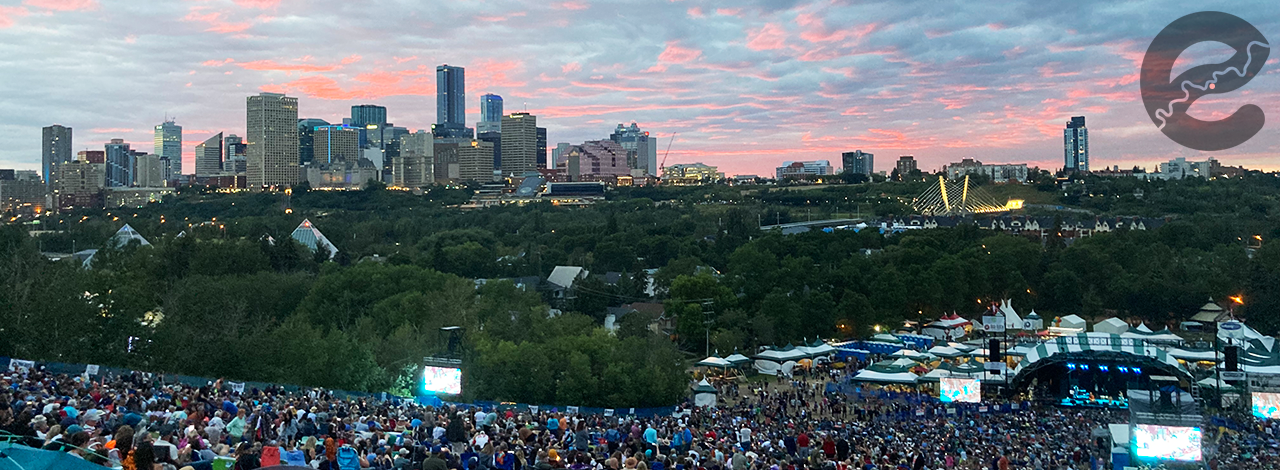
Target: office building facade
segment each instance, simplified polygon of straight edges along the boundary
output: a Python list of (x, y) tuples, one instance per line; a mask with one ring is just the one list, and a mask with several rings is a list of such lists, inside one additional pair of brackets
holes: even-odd
[(369, 124), (383, 124), (387, 123), (387, 111), (386, 107), (377, 105), (365, 104), (367, 105), (355, 105), (351, 107), (351, 126), (358, 128), (362, 128)]
[[(347, 162), (357, 163), (361, 156), (361, 149), (359, 145), (359, 133), (357, 128), (340, 125), (314, 127), (313, 143), (314, 149), (314, 155), (311, 165), (328, 165)], [(376, 163), (381, 163), (381, 159)]]
[(621, 176), (629, 176), (632, 172), (627, 163), (628, 157), (628, 150), (624, 148), (618, 143), (611, 140), (587, 141), (582, 144), (569, 146), (561, 156), (563, 161), (557, 168), (563, 171), (573, 181), (594, 181)]
[(481, 133), (490, 132), (501, 133), (501, 120), (504, 115), (504, 105), (502, 96), (494, 94), (485, 94), (480, 97), (480, 108), (481, 118), (476, 128), (477, 135)]
[(818, 160), (816, 161), (785, 161), (782, 166), (776, 168), (775, 173), (776, 178), (780, 180), (785, 179), (792, 179), (805, 178), (811, 176), (834, 175), (834, 169), (828, 160)]
[(299, 181), (298, 112), (298, 102), (296, 98), (276, 93), (262, 93), (247, 98), (246, 104), (247, 116), (247, 187), (255, 189), (290, 186)]
[(152, 188), (165, 187), (168, 180), (164, 177), (166, 168), (168, 169), (167, 158), (153, 154), (143, 154), (135, 156), (135, 166), (133, 186), (144, 188)]
[(537, 125), (536, 116), (526, 113), (513, 113), (502, 118), (501, 137), (501, 162), (500, 167), (502, 175), (521, 175), (527, 172), (537, 171)]
[(536, 139), (536, 156), (537, 160), (536, 167), (539, 169), (546, 169), (548, 164), (547, 160), (548, 156), (547, 137), (547, 129), (542, 127), (535, 128), (537, 132)]
[(164, 167), (163, 176), (164, 180), (176, 180), (182, 173), (182, 127), (178, 125), (172, 120), (167, 120), (154, 128), (153, 153), (162, 159)]
[(474, 134), (473, 129), (466, 127), (465, 82), (465, 71), (463, 67), (445, 65), (437, 66), (436, 72), (437, 82), (437, 121), (432, 129), (436, 139), (448, 142), (463, 144), (473, 139)]
[(105, 145), (106, 177), (106, 187), (127, 187), (133, 184), (136, 161), (135, 155), (129, 144), (120, 139), (113, 139)]
[(246, 163), (247, 145), (243, 141), (242, 137), (232, 134), (225, 138), (224, 147), (225, 155), (223, 161), (223, 169), (225, 173), (240, 174), (246, 173)]
[(657, 146), (657, 137), (651, 137), (647, 131), (642, 131), (634, 121), (629, 127), (619, 123), (614, 132), (610, 135), (610, 139), (618, 143), (628, 151), (628, 166), (633, 169), (639, 170), (645, 175), (656, 176), (658, 171), (656, 154)]
[(1029, 170), (1026, 164), (984, 164), (973, 159), (965, 158), (961, 162), (953, 163), (943, 168), (949, 179), (958, 180), (967, 175), (984, 175), (993, 182), (997, 183), (1014, 182), (1025, 183), (1029, 174)]
[(316, 127), (331, 125), (326, 120), (313, 118), (305, 118), (298, 121), (298, 143), (299, 165), (305, 165), (311, 163), (314, 159), (314, 135)]
[(56, 124), (42, 128), (42, 170), (41, 175), (47, 187), (52, 188), (56, 187), (55, 174), (56, 166), (62, 163), (70, 162), (72, 158), (72, 128)]
[(54, 199), (59, 209), (86, 208), (103, 208), (103, 190), (106, 186), (106, 163), (91, 163), (85, 160), (76, 160), (56, 167), (58, 184), (55, 188)]
[(493, 154), (493, 145), (487, 142), (474, 140), (467, 145), (459, 145), (456, 150), (457, 154), (458, 178), (462, 180), (468, 180), (480, 182), (490, 182), (494, 180)]
[(222, 163), (224, 138), (222, 133), (218, 133), (197, 145), (195, 149), (194, 172), (196, 177), (207, 177), (216, 175), (222, 172), (223, 167)]
[(860, 150), (856, 150), (852, 152), (846, 152), (842, 154), (842, 160), (843, 172), (848, 173), (858, 173), (870, 176), (874, 173), (874, 155)]
[(895, 168), (900, 178), (902, 178), (914, 171), (918, 171), (918, 163), (912, 155), (905, 155), (899, 157)]
[(1084, 116), (1076, 116), (1066, 123), (1066, 127), (1064, 131), (1064, 170), (1088, 172), (1090, 163), (1089, 158), (1089, 151), (1088, 132)]

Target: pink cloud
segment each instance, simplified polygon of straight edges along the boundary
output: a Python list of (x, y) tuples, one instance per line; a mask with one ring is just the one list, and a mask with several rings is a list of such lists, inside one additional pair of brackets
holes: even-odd
[(1081, 74), (1079, 71), (1070, 71), (1060, 72), (1056, 70), (1063, 64), (1056, 62), (1050, 62), (1036, 69), (1043, 78), (1055, 78), (1072, 76)]
[(766, 23), (763, 27), (748, 33), (748, 37), (747, 48), (758, 51), (781, 49), (785, 46), (786, 34), (785, 30), (779, 25), (775, 23)]
[(691, 17), (697, 18), (701, 18), (705, 17), (703, 10), (699, 7), (692, 7), (687, 10), (687, 14)]
[(183, 19), (182, 21), (206, 23), (209, 27), (204, 31), (226, 34), (243, 32), (253, 25), (249, 22), (230, 22), (225, 20), (223, 14), (218, 12), (200, 13), (203, 9), (199, 7), (194, 7)]
[(580, 71), (582, 70), (581, 65), (577, 62), (571, 62), (564, 65), (561, 68), (562, 73), (568, 73)]
[(99, 5), (97, 0), (24, 0), (22, 4), (47, 10), (64, 11), (91, 10), (97, 9)]
[(233, 0), (235, 4), (241, 7), (248, 8), (265, 9), (277, 7), (281, 2), (281, 0)]
[(503, 22), (513, 18), (515, 18), (527, 16), (527, 12), (515, 12), (505, 15), (494, 15), (476, 16), (475, 19), (486, 22)]
[(482, 59), (467, 67), (468, 85), (474, 83), (477, 89), (508, 88), (517, 88), (525, 86), (527, 82), (519, 80), (512, 77), (523, 77), (523, 74), (513, 73), (520, 71), (523, 66), (523, 62), (514, 60), (504, 61), (498, 61), (490, 59)]
[(659, 55), (658, 60), (661, 63), (688, 63), (693, 61), (701, 56), (702, 51), (697, 49), (683, 47), (678, 44), (678, 41), (670, 41), (666, 43), (666, 47), (663, 52)]
[(720, 15), (729, 16), (741, 17), (743, 9), (739, 8), (716, 8), (716, 13)]
[(796, 23), (802, 26), (801, 38), (809, 42), (818, 43), (835, 42), (850, 39), (860, 40), (881, 28), (880, 23), (870, 23), (837, 30), (830, 30), (819, 15), (811, 13), (803, 13), (796, 16)]
[(267, 71), (302, 72), (320, 72), (331, 71), (337, 69), (338, 65), (317, 65), (295, 64), (285, 64), (270, 60), (256, 60), (258, 61), (242, 62), (235, 63), (240, 67), (248, 70)]
[(585, 1), (571, 0), (560, 3), (554, 5), (554, 7), (558, 9), (571, 10), (575, 11), (588, 9), (591, 5)]
[(333, 79), (320, 75), (312, 75), (279, 85), (271, 84), (260, 87), (262, 91), (278, 93), (297, 92), (302, 93), (311, 98), (334, 100), (366, 99), (371, 97), (362, 92), (345, 90)]
[(13, 18), (25, 16), (29, 14), (27, 8), (18, 7), (0, 6), (0, 28), (7, 28), (13, 26), (14, 23)]

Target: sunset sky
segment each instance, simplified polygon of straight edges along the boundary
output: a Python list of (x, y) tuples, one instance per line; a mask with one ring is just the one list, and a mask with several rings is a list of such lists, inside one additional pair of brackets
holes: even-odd
[[(38, 169), (41, 127), (56, 123), (74, 127), (74, 150), (100, 149), (116, 136), (150, 152), (153, 127), (169, 114), (184, 128), (187, 173), (194, 146), (218, 131), (245, 135), (245, 97), (265, 90), (299, 97), (301, 116), (340, 122), (354, 104), (383, 104), (395, 125), (428, 129), (435, 119), (435, 65), (466, 66), (468, 121), (477, 121), (480, 94), (502, 94), (509, 112), (528, 109), (548, 131), (549, 143), (604, 139), (618, 123), (635, 122), (660, 138), (659, 161), (673, 133), (678, 132), (666, 163), (705, 162), (732, 174), (770, 175), (783, 160), (827, 159), (839, 167), (839, 152), (859, 149), (876, 154), (876, 170), (889, 170), (898, 155), (914, 154), (926, 170), (969, 156), (989, 163), (1024, 162), (1051, 170), (1062, 166), (1062, 125), (1073, 115), (1087, 116), (1093, 168), (1146, 166), (1178, 156), (1280, 170), (1280, 53), (1273, 51), (1261, 75), (1239, 91), (1197, 101), (1191, 115), (1216, 120), (1249, 102), (1262, 106), (1270, 121), (1260, 134), (1235, 149), (1210, 153), (1187, 150), (1162, 135), (1144, 112), (1138, 88), (1139, 66), (1150, 39), (1172, 20), (1204, 8), (1203, 2), (1143, 1), (829, 1), (747, 0), (716, 2), (689, 0), (617, 1), (369, 0), (354, 2), (283, 0), (0, 0), (0, 168)], [(1280, 38), (1280, 1), (1256, 0), (1214, 6), (1252, 22), (1274, 45)], [(1223, 44), (1201, 44), (1184, 54), (1173, 74), (1195, 65), (1223, 62), (1235, 52)]]

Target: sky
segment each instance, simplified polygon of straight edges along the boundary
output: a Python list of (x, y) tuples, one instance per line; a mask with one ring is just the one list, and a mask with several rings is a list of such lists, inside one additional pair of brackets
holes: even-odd
[[(1247, 143), (1219, 153), (1182, 148), (1159, 132), (1143, 108), (1137, 81), (1141, 60), (1151, 39), (1170, 21), (1205, 8), (1205, 2), (1086, 0), (1072, 2), (956, 0), (845, 1), (841, 0), (632, 1), (402, 0), (327, 1), (275, 0), (0, 0), (0, 168), (38, 169), (41, 127), (56, 123), (74, 127), (74, 150), (97, 149), (114, 137), (150, 152), (154, 127), (170, 115), (184, 128), (184, 171), (191, 172), (194, 146), (217, 132), (245, 134), (245, 97), (267, 90), (299, 97), (300, 117), (340, 122), (354, 104), (386, 105), (390, 122), (412, 129), (429, 128), (435, 119), (435, 66), (446, 63), (466, 67), (468, 121), (478, 121), (480, 94), (502, 94), (508, 112), (528, 110), (548, 132), (549, 144), (605, 139), (618, 124), (634, 122), (659, 138), (658, 159), (668, 164), (698, 162), (719, 166), (725, 173), (771, 175), (783, 161), (826, 159), (838, 168), (841, 152), (859, 150), (876, 154), (876, 170), (890, 170), (898, 155), (914, 155), (926, 171), (966, 157), (990, 163), (1026, 163), (1050, 170), (1063, 166), (1062, 129), (1071, 116), (1087, 116), (1092, 166), (1147, 167), (1177, 157), (1280, 170), (1280, 53), (1272, 53), (1261, 75), (1239, 91), (1198, 100), (1189, 113), (1202, 119), (1221, 119), (1248, 102), (1260, 105), (1273, 121)], [(1253, 23), (1272, 43), (1280, 37), (1280, 1), (1254, 0), (1211, 5)], [(1183, 53), (1174, 71), (1227, 60), (1235, 51), (1222, 43), (1201, 43)]]

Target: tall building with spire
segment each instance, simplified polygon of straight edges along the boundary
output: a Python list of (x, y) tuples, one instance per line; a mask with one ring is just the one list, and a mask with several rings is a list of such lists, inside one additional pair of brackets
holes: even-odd
[(154, 149), (153, 154), (160, 157), (164, 169), (163, 178), (167, 181), (175, 179), (182, 174), (182, 127), (176, 124), (173, 119), (167, 119), (161, 124), (154, 127)]
[(291, 186), (299, 181), (298, 116), (298, 99), (283, 94), (264, 92), (246, 99), (247, 118), (246, 140), (247, 146), (247, 187), (255, 189)]

